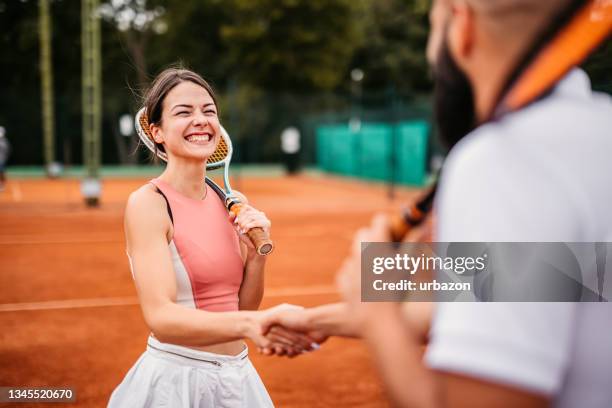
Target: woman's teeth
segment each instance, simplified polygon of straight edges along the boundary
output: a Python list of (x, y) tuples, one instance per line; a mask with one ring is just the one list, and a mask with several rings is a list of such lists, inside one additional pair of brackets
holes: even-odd
[(211, 140), (211, 135), (192, 135), (185, 138), (190, 142), (207, 142)]

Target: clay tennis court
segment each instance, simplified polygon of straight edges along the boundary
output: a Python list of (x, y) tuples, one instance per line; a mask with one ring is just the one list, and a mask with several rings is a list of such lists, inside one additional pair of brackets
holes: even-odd
[[(145, 348), (148, 331), (141, 314), (126, 257), (122, 223), (123, 209), (129, 193), (145, 182), (146, 178), (133, 179), (105, 179), (100, 208), (91, 209), (84, 206), (78, 179), (47, 180), (35, 179), (10, 180), (0, 199), (0, 386), (70, 386), (76, 390), (76, 404), (41, 404), (28, 406), (65, 406), (94, 407), (105, 406), (111, 392)], [(417, 190), (400, 190), (393, 201), (388, 200), (387, 187), (380, 184), (314, 175), (294, 177), (243, 177), (238, 185), (255, 206), (265, 211), (273, 223), (272, 234), (276, 247), (268, 262), (264, 308), (285, 302), (311, 306), (338, 300), (334, 285), (335, 273), (347, 253), (355, 230), (368, 222), (375, 211), (396, 209), (415, 195)], [(331, 339), (317, 352), (294, 359), (261, 356), (252, 347), (250, 356), (278, 407), (387, 407), (380, 383), (376, 378), (367, 350), (356, 340)]]

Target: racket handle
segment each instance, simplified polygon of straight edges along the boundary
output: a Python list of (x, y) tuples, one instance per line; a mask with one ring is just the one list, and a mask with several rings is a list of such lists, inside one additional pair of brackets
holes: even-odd
[[(255, 227), (257, 228), (252, 228), (246, 233), (249, 238), (256, 249), (258, 254), (263, 256), (267, 255), (271, 253), (274, 247), (273, 241), (270, 239), (269, 234), (264, 231), (261, 227)], [(229, 211), (237, 216), (240, 212), (242, 208), (242, 203), (235, 198), (231, 198), (226, 201), (226, 205)]]
[(247, 231), (247, 235), (255, 247), (259, 255), (267, 255), (272, 252), (273, 248), (274, 248), (273, 243), (268, 234), (260, 227), (249, 229), (251, 230)]
[(396, 214), (392, 218), (390, 224), (390, 235), (393, 242), (401, 242), (408, 233), (412, 227), (412, 224), (407, 223), (403, 215)]
[(410, 207), (404, 209), (401, 214), (397, 215), (391, 220), (390, 233), (393, 242), (401, 242), (413, 227), (420, 225), (424, 220), (431, 209), (437, 188), (437, 181), (429, 190), (426, 194)]

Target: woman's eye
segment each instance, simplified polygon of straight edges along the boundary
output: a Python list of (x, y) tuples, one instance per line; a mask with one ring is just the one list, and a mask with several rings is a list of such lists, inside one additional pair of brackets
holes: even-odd
[(215, 115), (216, 113), (216, 111), (214, 110), (206, 110), (204, 113), (208, 115)]
[(189, 112), (185, 111), (181, 111), (177, 112), (177, 116), (178, 115), (184, 116), (189, 114)]

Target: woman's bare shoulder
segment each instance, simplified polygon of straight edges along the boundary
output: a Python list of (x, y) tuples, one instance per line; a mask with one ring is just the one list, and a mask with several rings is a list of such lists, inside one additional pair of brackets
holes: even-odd
[(167, 218), (165, 199), (157, 192), (157, 188), (152, 183), (147, 183), (131, 193), (128, 199), (125, 212), (126, 222), (128, 219), (139, 220), (159, 221), (163, 220), (165, 215)]

